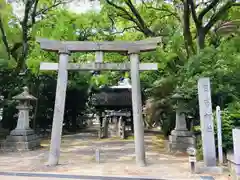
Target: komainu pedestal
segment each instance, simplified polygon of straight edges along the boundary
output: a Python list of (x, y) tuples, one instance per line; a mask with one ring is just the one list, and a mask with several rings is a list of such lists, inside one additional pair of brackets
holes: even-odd
[(186, 152), (187, 148), (190, 147), (195, 147), (195, 139), (193, 136), (192, 132), (188, 131), (187, 127), (186, 129), (186, 125), (185, 114), (183, 113), (179, 114), (177, 111), (176, 116), (176, 125), (174, 130), (172, 131), (170, 136), (169, 137), (169, 147), (171, 152), (179, 151), (182, 152)]
[(13, 130), (12, 130), (3, 143), (3, 146), (4, 150), (17, 151), (25, 151), (34, 149), (38, 147), (40, 147), (40, 140), (36, 134), (34, 132), (29, 126), (29, 111), (33, 108), (29, 105), (31, 100), (36, 100), (35, 96), (30, 95), (27, 87), (24, 87), (24, 92), (12, 98), (15, 100), (19, 101), (19, 105), (16, 107), (19, 111), (18, 118), (17, 127)]

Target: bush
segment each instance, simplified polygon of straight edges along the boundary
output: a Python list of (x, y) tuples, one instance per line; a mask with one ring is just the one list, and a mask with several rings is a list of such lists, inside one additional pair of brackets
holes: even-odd
[[(231, 151), (233, 148), (232, 129), (236, 127), (240, 126), (240, 102), (235, 102), (230, 104), (229, 104), (227, 108), (226, 108), (221, 112), (222, 126), (222, 143), (223, 151), (226, 155), (227, 151)], [(198, 150), (197, 156), (199, 160), (203, 158), (202, 155), (202, 140), (200, 136), (198, 139), (197, 137), (197, 152)], [(215, 112), (213, 112), (214, 116), (214, 130), (215, 138), (216, 152), (218, 152), (218, 145), (217, 128)], [(195, 132), (198, 133), (200, 132), (200, 126), (195, 126), (194, 129)]]
[[(236, 127), (240, 126), (240, 104), (239, 102), (236, 102), (229, 104), (227, 108), (223, 110), (221, 114), (222, 118), (222, 140), (223, 150), (226, 154), (227, 151), (234, 149), (233, 148), (232, 129)], [(215, 136), (216, 142), (217, 144), (217, 130), (215, 127)], [(215, 124), (216, 124), (216, 120), (215, 119)], [(214, 126), (217, 127), (216, 125)]]

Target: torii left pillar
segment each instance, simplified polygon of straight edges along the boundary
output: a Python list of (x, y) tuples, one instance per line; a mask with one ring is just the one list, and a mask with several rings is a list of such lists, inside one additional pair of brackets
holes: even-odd
[(48, 164), (49, 166), (53, 166), (57, 164), (58, 164), (59, 159), (60, 155), (60, 147), (59, 149), (61, 142), (62, 130), (64, 115), (65, 103), (67, 86), (68, 78), (68, 73), (67, 69), (69, 58), (70, 53), (67, 48), (62, 48), (59, 52), (59, 64), (58, 73), (57, 84), (55, 102), (53, 120), (53, 124), (51, 136), (51, 143), (49, 155)]

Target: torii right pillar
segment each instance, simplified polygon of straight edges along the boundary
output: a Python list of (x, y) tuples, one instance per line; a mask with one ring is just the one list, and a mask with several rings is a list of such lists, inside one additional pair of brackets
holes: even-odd
[(133, 117), (134, 131), (135, 151), (136, 157), (136, 161), (137, 165), (141, 166), (145, 166), (146, 164), (145, 154), (144, 139), (144, 129), (143, 125), (142, 108), (142, 104), (141, 89), (140, 84), (139, 65), (139, 52), (141, 51), (131, 51), (129, 52), (131, 64), (131, 72), (132, 92), (132, 103)]

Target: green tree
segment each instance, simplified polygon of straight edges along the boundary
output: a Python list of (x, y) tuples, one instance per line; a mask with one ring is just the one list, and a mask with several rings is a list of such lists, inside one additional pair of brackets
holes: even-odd
[[(29, 48), (29, 40), (34, 39), (31, 34), (32, 28), (34, 28), (34, 25), (46, 17), (48, 12), (54, 8), (64, 3), (64, 1), (60, 0), (54, 0), (50, 1), (44, 0), (34, 0), (20, 1), (16, 3), (23, 6), (24, 10), (23, 17), (14, 14), (10, 4), (4, 2), (4, 0), (1, 0), (0, 28), (1, 32), (2, 40), (7, 52), (8, 59), (13, 58), (17, 64), (18, 69), (26, 69), (26, 64)], [(13, 31), (16, 34), (13, 37)]]

